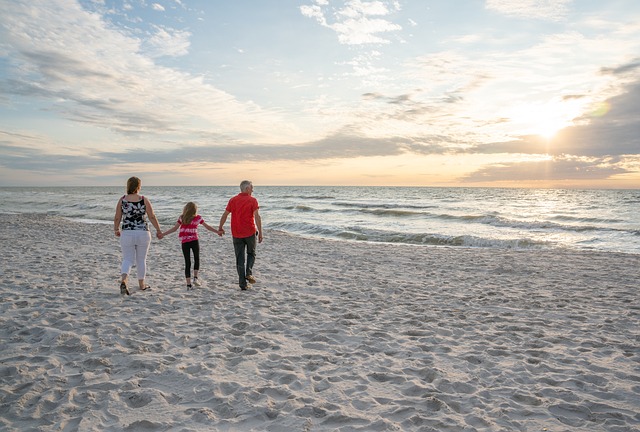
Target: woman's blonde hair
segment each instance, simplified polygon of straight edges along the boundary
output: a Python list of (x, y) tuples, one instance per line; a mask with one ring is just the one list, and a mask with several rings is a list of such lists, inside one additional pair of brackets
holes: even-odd
[(196, 215), (197, 211), (197, 205), (193, 202), (188, 202), (184, 207), (183, 212), (181, 216), (181, 219), (183, 224), (187, 224), (191, 223), (191, 222)]
[(137, 177), (133, 176), (128, 179), (127, 184), (127, 194), (132, 194), (136, 193), (140, 190), (141, 184), (141, 180)]

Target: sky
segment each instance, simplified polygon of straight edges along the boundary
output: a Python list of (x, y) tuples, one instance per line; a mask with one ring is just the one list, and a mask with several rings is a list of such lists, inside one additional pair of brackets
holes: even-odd
[(147, 185), (236, 185), (245, 178), (262, 185), (310, 185), (619, 188), (640, 188), (640, 1), (634, 0), (161, 0), (0, 0), (0, 186), (79, 186), (122, 185), (134, 174)]

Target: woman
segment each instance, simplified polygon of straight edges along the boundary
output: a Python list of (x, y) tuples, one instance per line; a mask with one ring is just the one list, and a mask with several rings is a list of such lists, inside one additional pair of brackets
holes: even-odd
[[(121, 197), (116, 208), (114, 220), (114, 229), (116, 237), (120, 237), (123, 258), (121, 268), (121, 275), (120, 294), (130, 295), (127, 283), (129, 273), (135, 261), (136, 264), (139, 289), (144, 291), (150, 287), (145, 285), (146, 265), (146, 259), (151, 240), (147, 219), (148, 218), (156, 229), (157, 233), (161, 233), (161, 229), (150, 202), (147, 198), (139, 194), (141, 187), (141, 180), (136, 177), (130, 177), (127, 182), (127, 194)], [(122, 221), (122, 232), (119, 228)]]

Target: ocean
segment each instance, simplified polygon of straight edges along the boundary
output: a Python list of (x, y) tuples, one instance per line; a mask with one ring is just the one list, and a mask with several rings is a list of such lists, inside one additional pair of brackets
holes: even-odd
[[(264, 229), (282, 231), (296, 235), (356, 242), (381, 242), (417, 245), (509, 249), (552, 249), (557, 248), (640, 254), (640, 190), (584, 190), (562, 189), (391, 187), (277, 186), (256, 186), (253, 194), (259, 200)], [(0, 187), (0, 213), (56, 215), (86, 223), (112, 223), (116, 204), (125, 189), (121, 187)], [(142, 194), (149, 198), (163, 228), (171, 228), (187, 201), (197, 202), (200, 213), (209, 224), (217, 224), (229, 198), (239, 192), (238, 186), (190, 187), (143, 187)]]

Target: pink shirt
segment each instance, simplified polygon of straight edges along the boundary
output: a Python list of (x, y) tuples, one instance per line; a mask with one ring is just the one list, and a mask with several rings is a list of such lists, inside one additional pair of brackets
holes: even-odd
[(204, 223), (204, 219), (200, 215), (196, 215), (189, 224), (182, 224), (182, 217), (178, 218), (178, 223), (180, 223), (179, 238), (181, 241), (181, 243), (185, 243), (193, 241), (198, 240), (198, 236), (197, 231), (199, 225)]

